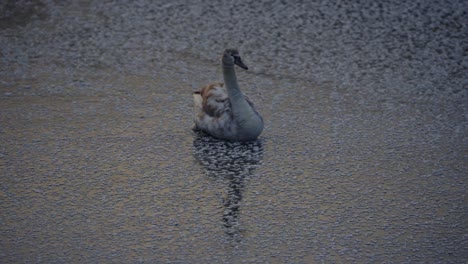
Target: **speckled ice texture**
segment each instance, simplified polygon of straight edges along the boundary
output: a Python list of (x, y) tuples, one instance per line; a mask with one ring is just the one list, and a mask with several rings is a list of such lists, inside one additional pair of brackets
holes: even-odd
[[(467, 138), (468, 4), (465, 0), (361, 1), (149, 1), (18, 1), (0, 1), (0, 263), (466, 263), (468, 259)], [(253, 100), (265, 120), (265, 130), (257, 141), (243, 144), (219, 141), (192, 131), (192, 92), (210, 82), (221, 81), (220, 56), (226, 47), (238, 48), (249, 70), (236, 69), (240, 87)]]

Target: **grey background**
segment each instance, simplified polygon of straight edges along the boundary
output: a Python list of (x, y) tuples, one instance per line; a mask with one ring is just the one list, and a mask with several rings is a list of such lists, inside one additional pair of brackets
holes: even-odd
[[(466, 177), (467, 165), (467, 1), (141, 1), (3, 1), (0, 5), (0, 259), (1, 263), (260, 263), (465, 263), (468, 257)], [(238, 47), (249, 71), (237, 70), (241, 88), (256, 104), (267, 125), (259, 140), (248, 144), (226, 143), (192, 133), (192, 92), (209, 82), (222, 81), (219, 59), (225, 47)]]

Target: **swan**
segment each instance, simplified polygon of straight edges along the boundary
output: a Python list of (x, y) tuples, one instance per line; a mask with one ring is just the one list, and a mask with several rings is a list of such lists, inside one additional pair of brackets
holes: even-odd
[(216, 138), (229, 141), (238, 141), (242, 142), (255, 140), (261, 133), (264, 126), (263, 119), (256, 110), (253, 103), (242, 93), (238, 85), (234, 65), (246, 70), (249, 68), (242, 61), (237, 49), (226, 49), (223, 54), (222, 59), (222, 70), (224, 79), (224, 83), (215, 83), (205, 86), (200, 90), (193, 93), (194, 105), (194, 114), (193, 118), (195, 125), (194, 130), (198, 131), (200, 130)]

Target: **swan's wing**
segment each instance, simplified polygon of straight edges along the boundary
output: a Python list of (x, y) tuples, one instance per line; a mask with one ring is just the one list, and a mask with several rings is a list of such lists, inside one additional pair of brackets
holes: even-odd
[(231, 107), (227, 92), (225, 88), (223, 83), (215, 83), (204, 87), (200, 92), (202, 99), (202, 108), (205, 113), (210, 116), (215, 117), (219, 117), (224, 114), (230, 111)]
[(199, 91), (194, 93), (194, 121), (196, 130), (199, 129), (213, 136), (220, 138), (232, 137), (235, 133), (235, 127), (232, 121), (231, 106), (227, 93), (222, 83), (215, 83), (217, 84), (212, 84), (205, 87)]

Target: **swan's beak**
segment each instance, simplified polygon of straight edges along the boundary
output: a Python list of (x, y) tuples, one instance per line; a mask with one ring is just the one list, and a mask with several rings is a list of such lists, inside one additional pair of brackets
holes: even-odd
[(244, 70), (248, 70), (248, 68), (242, 61), (240, 57), (241, 56), (234, 56), (234, 64), (235, 64), (244, 69)]

